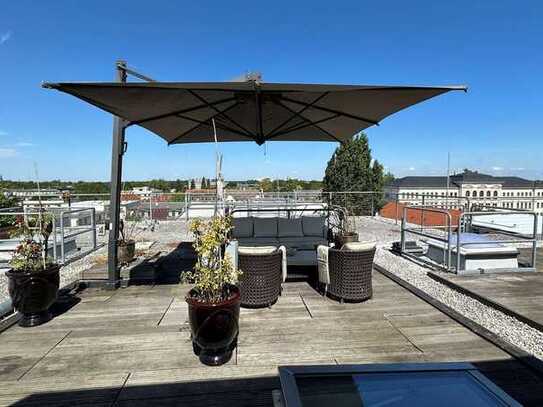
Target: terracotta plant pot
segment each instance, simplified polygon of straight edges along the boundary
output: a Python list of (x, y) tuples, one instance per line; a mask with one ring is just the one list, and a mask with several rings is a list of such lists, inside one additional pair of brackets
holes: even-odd
[(126, 241), (120, 241), (118, 244), (118, 258), (120, 263), (129, 263), (134, 259), (135, 255), (135, 241), (133, 240), (130, 240)]
[(9, 279), (8, 286), (8, 290), (11, 297), (14, 308), (23, 315), (18, 324), (23, 327), (31, 327), (43, 324), (52, 318), (48, 308), (56, 301), (59, 287), (59, 265), (52, 265), (47, 270), (36, 272), (10, 271), (6, 273)]
[(202, 363), (211, 366), (217, 366), (228, 362), (232, 355), (233, 350), (236, 348), (239, 329), (240, 295), (239, 287), (231, 286), (230, 289), (232, 293), (230, 298), (219, 303), (204, 303), (199, 301), (195, 295), (194, 289), (190, 291), (186, 298), (189, 309), (189, 319), (194, 353), (197, 355)]
[(354, 232), (349, 232), (351, 233), (341, 234), (336, 236), (336, 246), (338, 249), (342, 249), (341, 248), (345, 243), (358, 242), (359, 238), (359, 237), (358, 233)]

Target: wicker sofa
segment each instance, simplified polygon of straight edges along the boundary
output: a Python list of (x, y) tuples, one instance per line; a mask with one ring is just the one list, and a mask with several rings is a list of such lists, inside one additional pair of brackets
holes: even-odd
[(340, 249), (332, 248), (325, 246), (318, 246), (318, 267), (319, 281), (324, 287), (324, 293), (335, 299), (340, 301), (359, 302), (366, 300), (372, 297), (372, 271), (373, 261), (376, 249), (375, 242), (354, 242), (352, 243), (347, 243)]
[(316, 249), (317, 245), (327, 245), (328, 228), (327, 223), (327, 218), (323, 216), (303, 216), (296, 218), (274, 217), (241, 217), (233, 219), (234, 228), (232, 232), (232, 239), (237, 241), (240, 246), (285, 246), (287, 250), (287, 261), (289, 265), (317, 265)]

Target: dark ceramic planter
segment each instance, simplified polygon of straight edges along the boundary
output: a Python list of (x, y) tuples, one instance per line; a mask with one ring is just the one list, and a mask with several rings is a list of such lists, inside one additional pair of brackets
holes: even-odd
[(13, 307), (23, 315), (18, 324), (22, 327), (31, 327), (43, 324), (51, 319), (49, 308), (56, 300), (59, 287), (59, 265), (53, 265), (46, 270), (38, 272), (22, 272), (10, 271), (6, 273), (9, 279), (8, 290), (12, 300)]
[(341, 248), (345, 243), (358, 242), (359, 238), (359, 237), (358, 233), (354, 232), (351, 233), (338, 235), (336, 238), (336, 246), (338, 249), (342, 249)]
[(134, 259), (135, 255), (135, 241), (133, 240), (128, 240), (127, 242), (123, 241), (119, 242), (118, 247), (118, 258), (121, 264), (122, 263), (129, 263)]
[(202, 363), (211, 366), (218, 366), (228, 362), (232, 355), (233, 350), (236, 348), (239, 329), (240, 293), (237, 287), (232, 286), (231, 288), (233, 295), (229, 299), (219, 303), (203, 303), (198, 301), (193, 297), (194, 291), (189, 292), (186, 298), (189, 309), (189, 319), (194, 352), (199, 358)]

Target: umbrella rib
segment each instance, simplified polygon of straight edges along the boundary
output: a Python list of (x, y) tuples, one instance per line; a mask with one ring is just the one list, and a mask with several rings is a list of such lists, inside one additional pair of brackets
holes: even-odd
[[(200, 123), (184, 132), (172, 140), (168, 142), (168, 145), (172, 144), (178, 140), (182, 138), (199, 127), (200, 126), (204, 125), (204, 124), (209, 126), (209, 124), (205, 122), (201, 123)], [(222, 114), (227, 111), (235, 107), (240, 103), (236, 101), (236, 103), (228, 107), (221, 111), (220, 111), (215, 115), (210, 117), (209, 120), (210, 120), (220, 114)], [(239, 134), (245, 137), (247, 137), (253, 140), (254, 140), (254, 138), (250, 136), (248, 136), (244, 134), (238, 133)]]
[(272, 135), (267, 138), (267, 139), (271, 139), (277, 137), (296, 131), (315, 125), (334, 119), (340, 116), (339, 114), (335, 114), (335, 115), (313, 122), (310, 121), (305, 124), (300, 124), (294, 125), (289, 127), (283, 131)]
[[(247, 137), (253, 139), (251, 138), (253, 137), (248, 134), (243, 133), (224, 124), (220, 123), (216, 123), (216, 126), (221, 129), (230, 131), (239, 135)], [(183, 119), (191, 121), (198, 123), (202, 125), (209, 125), (208, 121), (203, 121), (189, 117), (190, 116), (180, 115), (181, 114), (177, 115), (177, 116)]]
[[(157, 120), (173, 116), (180, 114), (186, 113), (201, 109), (206, 107), (210, 107), (210, 103), (207, 103), (195, 106), (190, 108), (186, 108), (163, 114), (135, 121), (130, 122), (129, 125), (137, 125), (151, 121)], [(237, 99), (234, 97), (222, 99), (211, 103), (212, 105), (216, 105), (225, 103), (230, 102), (236, 100)]]
[[(201, 96), (192, 90), (188, 89), (189, 93), (190, 93), (201, 101), (206, 104), (218, 113), (218, 115), (221, 115), (228, 120), (233, 124), (238, 127), (248, 135), (252, 134), (251, 133), (250, 131), (227, 115), (223, 112), (219, 111), (214, 105), (208, 102)], [(233, 106), (237, 106), (239, 102), (238, 102)], [(232, 99), (236, 99), (235, 97)]]
[[(312, 108), (316, 109), (330, 113), (337, 114), (353, 119), (366, 122), (375, 125), (379, 125), (379, 122), (374, 120), (369, 119), (354, 115), (344, 112), (333, 109), (322, 107), (317, 105), (313, 105)], [(281, 96), (281, 99), (286, 101), (304, 106), (308, 105), (307, 103), (298, 101), (296, 100)]]
[(315, 127), (324, 133), (328, 136), (336, 141), (341, 143), (341, 140), (340, 140), (332, 134), (326, 130), (316, 124), (310, 120), (299, 114), (295, 111), (282, 103), (283, 102), (277, 101), (273, 101), (277, 104), (278, 104), (284, 108), (302, 119), (310, 124), (310, 125)]
[[(273, 129), (269, 132), (269, 134), (268, 138), (272, 138), (275, 137), (276, 132), (277, 132), (294, 118), (297, 116), (293, 114), (293, 115), (278, 126)], [(297, 112), (300, 114), (316, 103), (321, 100), (331, 92), (327, 91), (322, 94), (306, 106), (305, 106), (299, 111)]]

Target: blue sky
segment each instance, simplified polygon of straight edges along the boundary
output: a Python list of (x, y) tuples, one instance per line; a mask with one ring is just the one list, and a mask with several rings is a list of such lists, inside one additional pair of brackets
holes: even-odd
[[(543, 74), (543, 2), (539, 1), (349, 1), (200, 2), (192, 1), (2, 1), (0, 11), (0, 173), (5, 178), (31, 180), (35, 161), (38, 165), (41, 179), (106, 180), (109, 175), (112, 117), (74, 98), (39, 86), (42, 81), (108, 81), (114, 78), (114, 60), (122, 58), (138, 70), (163, 81), (223, 81), (251, 70), (260, 70), (266, 82), (284, 82), (376, 84), (468, 84), (470, 91), (450, 93), (403, 111), (367, 131), (374, 156), (396, 175), (438, 175), (446, 172), (447, 150), (451, 153), (453, 169), (468, 167), (495, 174), (511, 174), (532, 178), (543, 178)], [(224, 172), (227, 179), (294, 177), (320, 179), (336, 143), (269, 143), (266, 149), (250, 143), (225, 143), (220, 146), (224, 154)], [(214, 172), (214, 148), (212, 144), (167, 146), (161, 139), (142, 129), (130, 128), (127, 134), (129, 146), (125, 160), (124, 179), (211, 177)]]

